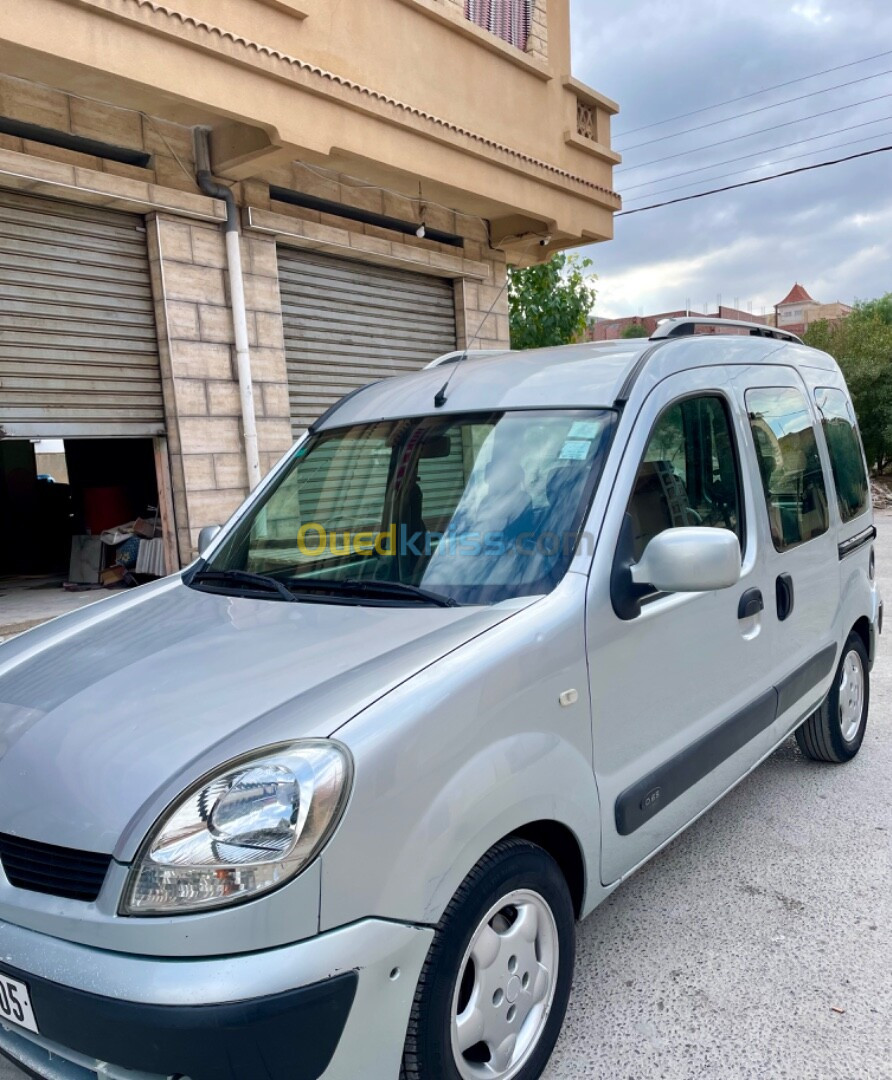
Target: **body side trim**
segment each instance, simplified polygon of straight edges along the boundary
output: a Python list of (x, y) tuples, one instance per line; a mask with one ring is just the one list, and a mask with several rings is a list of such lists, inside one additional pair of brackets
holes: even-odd
[(830, 644), (755, 700), (626, 789), (618, 796), (615, 806), (616, 827), (620, 835), (629, 835), (773, 724), (776, 719), (803, 698), (833, 670), (837, 651), (837, 644)]
[(838, 551), (839, 559), (842, 560), (876, 538), (877, 532), (875, 525), (871, 525), (866, 529), (838, 544)]
[(778, 717), (804, 697), (832, 671), (836, 660), (837, 648), (835, 643), (827, 646), (818, 653), (779, 682), (775, 688), (778, 695)]
[(776, 716), (777, 692), (773, 686), (756, 700), (695, 741), (621, 793), (616, 802), (615, 813), (617, 831), (621, 836), (629, 835), (747, 744), (750, 740), (772, 725)]

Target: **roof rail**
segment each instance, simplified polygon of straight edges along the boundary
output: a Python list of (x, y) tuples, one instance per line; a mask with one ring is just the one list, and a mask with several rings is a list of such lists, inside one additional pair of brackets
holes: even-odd
[(791, 332), (756, 322), (710, 317), (690, 317), (670, 318), (662, 321), (649, 340), (660, 340), (694, 334), (697, 326), (709, 326), (745, 330), (752, 336), (766, 337), (803, 344), (802, 339)]
[(502, 355), (512, 350), (508, 349), (497, 349), (495, 350), (457, 350), (441, 355), (426, 365), (424, 370), (430, 369), (449, 364), (457, 363), (467, 355), (468, 359), (478, 359), (495, 356)]

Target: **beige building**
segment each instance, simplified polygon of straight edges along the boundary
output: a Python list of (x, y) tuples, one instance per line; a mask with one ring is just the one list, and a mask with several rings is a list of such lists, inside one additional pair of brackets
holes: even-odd
[(839, 301), (831, 303), (824, 303), (814, 300), (803, 286), (797, 282), (784, 299), (775, 306), (773, 316), (766, 317), (769, 324), (788, 330), (799, 335), (803, 334), (811, 325), (819, 321), (838, 322), (852, 312), (852, 306)]
[[(95, 531), (156, 505), (164, 528), (168, 569), (192, 559), (199, 528), (226, 518), (310, 421), (344, 393), (371, 380), (416, 369), (445, 350), (508, 345), (507, 264), (530, 264), (564, 248), (610, 238), (619, 199), (613, 190), (610, 124), (617, 105), (571, 77), (569, 0), (167, 0), (29, 0), (4, 5), (0, 49), (0, 517), (22, 525), (0, 545), (0, 573), (41, 572), (67, 553), (68, 537), (34, 553), (33, 536), (55, 534), (66, 514), (76, 532)], [(69, 486), (65, 497), (36, 482), (35, 440), (63, 440)]]

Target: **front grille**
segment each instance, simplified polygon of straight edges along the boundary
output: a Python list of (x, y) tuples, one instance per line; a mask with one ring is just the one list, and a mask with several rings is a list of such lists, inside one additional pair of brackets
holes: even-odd
[(97, 899), (111, 862), (111, 856), (65, 848), (11, 836), (0, 833), (0, 861), (7, 879), (14, 887), (75, 900), (91, 902)]

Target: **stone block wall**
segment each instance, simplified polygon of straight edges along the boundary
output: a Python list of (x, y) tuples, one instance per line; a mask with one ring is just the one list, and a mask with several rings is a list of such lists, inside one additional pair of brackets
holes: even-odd
[(45, 160), (50, 160), (119, 177), (197, 194), (191, 128), (142, 114), (133, 110), (66, 93), (35, 83), (0, 74), (0, 115), (18, 121), (151, 154), (150, 168), (142, 168), (99, 158), (92, 155), (0, 133), (0, 149), (35, 155)]
[[(158, 328), (178, 547), (182, 562), (193, 559), (201, 527), (224, 522), (242, 502), (248, 490), (224, 239), (221, 227), (158, 214), (148, 220), (148, 241)], [(242, 235), (242, 253), (261, 468), (264, 475), (292, 442), (275, 245), (272, 238)]]

